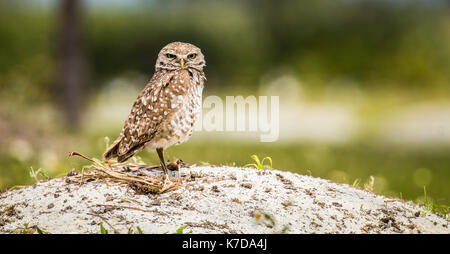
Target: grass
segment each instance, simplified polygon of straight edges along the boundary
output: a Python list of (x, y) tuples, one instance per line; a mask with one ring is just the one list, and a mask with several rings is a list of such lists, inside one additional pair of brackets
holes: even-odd
[(433, 201), (434, 200), (429, 200), (426, 189), (426, 186), (423, 187), (424, 191), (424, 201), (422, 204), (426, 210), (439, 215), (445, 219), (449, 219), (450, 211), (450, 206), (446, 205), (438, 204)]
[(30, 166), (30, 173), (29, 171), (30, 176), (34, 179), (36, 183), (39, 182), (38, 176), (40, 176), (38, 175), (44, 176), (48, 181), (49, 177), (45, 171), (44, 169), (40, 168), (39, 169), (35, 171), (32, 166), (31, 168)]
[(374, 192), (375, 178), (373, 176), (369, 176), (369, 180), (365, 183), (363, 187), (360, 187), (361, 181), (359, 178), (355, 179), (351, 185), (352, 187), (356, 188), (363, 189), (370, 192)]

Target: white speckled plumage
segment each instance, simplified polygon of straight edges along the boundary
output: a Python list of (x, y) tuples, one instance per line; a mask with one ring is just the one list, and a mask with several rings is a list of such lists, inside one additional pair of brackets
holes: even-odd
[(118, 162), (125, 161), (146, 147), (150, 149), (164, 149), (172, 145), (184, 142), (192, 135), (194, 124), (201, 111), (202, 93), (206, 79), (203, 69), (205, 65), (204, 57), (200, 49), (190, 43), (174, 42), (167, 45), (160, 51), (155, 67), (155, 72), (151, 80), (141, 92), (133, 105), (130, 113), (119, 136), (106, 151), (103, 156), (105, 160), (117, 158)]

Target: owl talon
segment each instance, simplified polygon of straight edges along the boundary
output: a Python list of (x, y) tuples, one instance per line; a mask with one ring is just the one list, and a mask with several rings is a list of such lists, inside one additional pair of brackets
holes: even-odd
[(163, 180), (164, 184), (170, 181), (170, 178), (168, 174), (163, 174)]
[(168, 174), (164, 174), (163, 177), (163, 182), (162, 187), (160, 191), (160, 193), (162, 193), (176, 189), (180, 186), (179, 180), (176, 184), (173, 184), (173, 183)]

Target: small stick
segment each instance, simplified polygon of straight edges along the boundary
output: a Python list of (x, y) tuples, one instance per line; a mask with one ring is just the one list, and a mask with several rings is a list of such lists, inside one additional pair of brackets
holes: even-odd
[(158, 211), (159, 210), (154, 209), (152, 210), (144, 209), (137, 207), (126, 206), (122, 206), (107, 204), (95, 204), (98, 206), (103, 206), (117, 208), (121, 208), (137, 210), (147, 212), (151, 212), (158, 213), (162, 215), (166, 215), (166, 213)]
[(113, 171), (106, 170), (99, 168), (95, 168), (102, 172), (107, 174), (108, 175), (113, 177), (116, 178), (124, 180), (140, 182), (148, 185), (152, 185), (153, 184), (149, 182), (138, 178), (133, 176), (128, 176), (130, 175), (123, 176), (123, 174), (122, 173), (118, 173)]
[(140, 205), (141, 205), (143, 204), (139, 201), (135, 199), (129, 198), (124, 198), (119, 201), (120, 202), (127, 202), (132, 201), (138, 203)]
[(79, 156), (89, 161), (96, 163), (95, 161), (77, 152), (69, 152), (69, 153), (68, 157), (77, 156)]

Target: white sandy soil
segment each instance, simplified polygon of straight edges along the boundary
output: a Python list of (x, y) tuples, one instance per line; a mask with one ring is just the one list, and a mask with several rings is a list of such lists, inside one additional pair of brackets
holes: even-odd
[(177, 189), (166, 193), (145, 195), (139, 194), (126, 186), (102, 182), (66, 183), (67, 177), (40, 182), (32, 186), (0, 193), (0, 233), (12, 233), (24, 227), (24, 223), (28, 223), (28, 227), (36, 226), (48, 233), (100, 233), (100, 221), (110, 233), (128, 233), (130, 229), (136, 234), (138, 226), (145, 233), (174, 233), (181, 227), (185, 227), (184, 233), (360, 233), (450, 233), (448, 221), (411, 202), (388, 198), (342, 184), (337, 184), (330, 181), (294, 173), (275, 170), (263, 171), (251, 168), (196, 166), (181, 169), (184, 183)]

